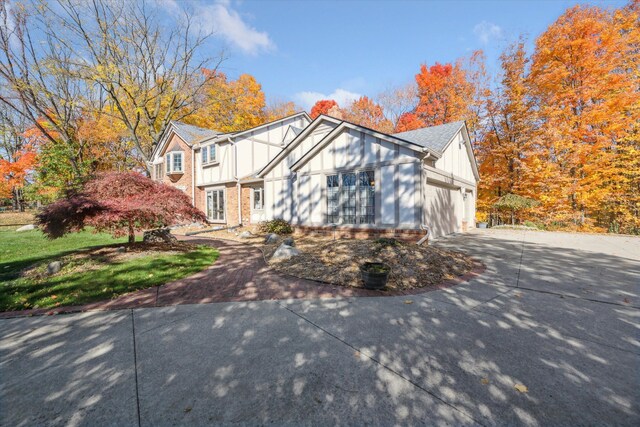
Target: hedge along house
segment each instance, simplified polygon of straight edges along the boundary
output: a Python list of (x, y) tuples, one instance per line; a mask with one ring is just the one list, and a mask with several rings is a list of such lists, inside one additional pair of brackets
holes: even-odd
[[(304, 111), (239, 133), (224, 133), (173, 122), (154, 151), (153, 161), (153, 178), (177, 187), (191, 196), (194, 206), (205, 212), (210, 223), (229, 226), (256, 223), (266, 218), (264, 208), (262, 179), (256, 179), (254, 175), (272, 159), (312, 121)], [(182, 159), (182, 168), (179, 172), (174, 166), (179, 164)]]
[(479, 175), (466, 124), (462, 121), (390, 135), (326, 116), (319, 116), (297, 136), (257, 174), (255, 178), (264, 179), (265, 218), (282, 218), (291, 222), (300, 230), (334, 230), (341, 235), (368, 236), (387, 234), (410, 236), (424, 233), (423, 228), (428, 227), (433, 238), (464, 230), (474, 225), (475, 205)]

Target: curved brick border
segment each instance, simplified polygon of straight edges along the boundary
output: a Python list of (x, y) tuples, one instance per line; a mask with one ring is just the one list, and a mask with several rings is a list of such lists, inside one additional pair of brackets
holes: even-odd
[(265, 262), (263, 251), (259, 248), (237, 241), (199, 237), (179, 237), (183, 240), (214, 246), (221, 252), (216, 262), (202, 271), (184, 279), (122, 295), (112, 300), (104, 301), (78, 306), (69, 306), (52, 309), (35, 309), (0, 313), (0, 318), (6, 318), (75, 313), (80, 312), (114, 310), (187, 304), (202, 304), (218, 302), (229, 302), (292, 299), (306, 299), (348, 297), (379, 297), (422, 294), (431, 291), (445, 289), (470, 280), (485, 272), (485, 265), (474, 259), (476, 265), (470, 272), (456, 278), (446, 280), (437, 285), (407, 290), (391, 291), (379, 291), (360, 288), (351, 288), (299, 278), (276, 271)]

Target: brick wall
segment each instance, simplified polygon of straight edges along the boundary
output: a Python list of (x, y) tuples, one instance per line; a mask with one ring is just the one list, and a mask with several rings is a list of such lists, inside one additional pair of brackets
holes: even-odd
[[(343, 227), (337, 227), (335, 230), (335, 238), (373, 239), (383, 237), (391, 237), (403, 241), (415, 243), (425, 235), (425, 231), (419, 230), (395, 229), (355, 228)], [(294, 233), (298, 235), (311, 235), (334, 236), (334, 231), (332, 227), (320, 226), (322, 227), (300, 226), (294, 226)]]
[(226, 217), (225, 217), (227, 226), (231, 226), (238, 225), (238, 200), (237, 196), (238, 194), (237, 190), (236, 183), (228, 183), (225, 188), (226, 200)]
[(178, 188), (186, 194), (191, 200), (192, 196), (192, 149), (180, 138), (175, 134), (171, 139), (162, 153), (163, 160), (166, 153), (172, 151), (183, 151), (183, 174), (166, 175), (165, 171), (166, 166), (163, 162), (163, 169), (160, 181), (168, 185)]
[(241, 195), (242, 199), (242, 220), (243, 224), (251, 224), (251, 197), (252, 187), (242, 187)]

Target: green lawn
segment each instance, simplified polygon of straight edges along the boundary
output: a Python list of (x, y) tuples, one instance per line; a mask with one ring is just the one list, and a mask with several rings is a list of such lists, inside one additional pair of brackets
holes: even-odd
[(48, 262), (70, 255), (81, 249), (124, 243), (125, 239), (113, 239), (109, 235), (86, 232), (70, 234), (60, 239), (47, 240), (40, 231), (19, 232), (0, 230), (0, 311), (20, 310), (30, 308), (46, 308), (82, 304), (95, 301), (110, 299), (121, 294), (165, 283), (182, 278), (202, 270), (217, 259), (218, 251), (211, 247), (199, 246), (188, 252), (144, 254), (132, 259), (112, 263), (86, 266), (70, 263), (64, 266), (62, 271), (56, 275), (40, 277), (21, 277), (21, 272), (26, 268), (37, 264), (43, 270)]

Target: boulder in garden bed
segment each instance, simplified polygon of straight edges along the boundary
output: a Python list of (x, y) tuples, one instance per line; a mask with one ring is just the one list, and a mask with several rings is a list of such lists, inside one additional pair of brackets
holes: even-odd
[(272, 233), (265, 235), (265, 243), (268, 244), (272, 244), (277, 243), (278, 239), (278, 234)]
[(279, 259), (288, 259), (295, 256), (300, 255), (300, 251), (297, 249), (283, 243), (276, 250), (270, 259), (278, 260)]
[(18, 229), (15, 230), (18, 232), (28, 231), (36, 229), (36, 226), (33, 224), (30, 224), (19, 227)]
[(253, 237), (253, 234), (249, 231), (245, 231), (241, 233), (240, 232), (239, 237), (244, 239), (245, 238), (249, 238)]
[(52, 261), (54, 262), (50, 262), (47, 266), (47, 272), (50, 276), (57, 273), (61, 270), (62, 266), (62, 262), (60, 261)]
[(177, 241), (176, 237), (172, 235), (170, 230), (167, 228), (158, 228), (160, 229), (155, 229), (144, 231), (143, 236), (143, 242), (150, 243), (173, 243)]
[(295, 247), (295, 242), (293, 238), (294, 237), (288, 237), (283, 240), (283, 244), (287, 245), (288, 246)]

